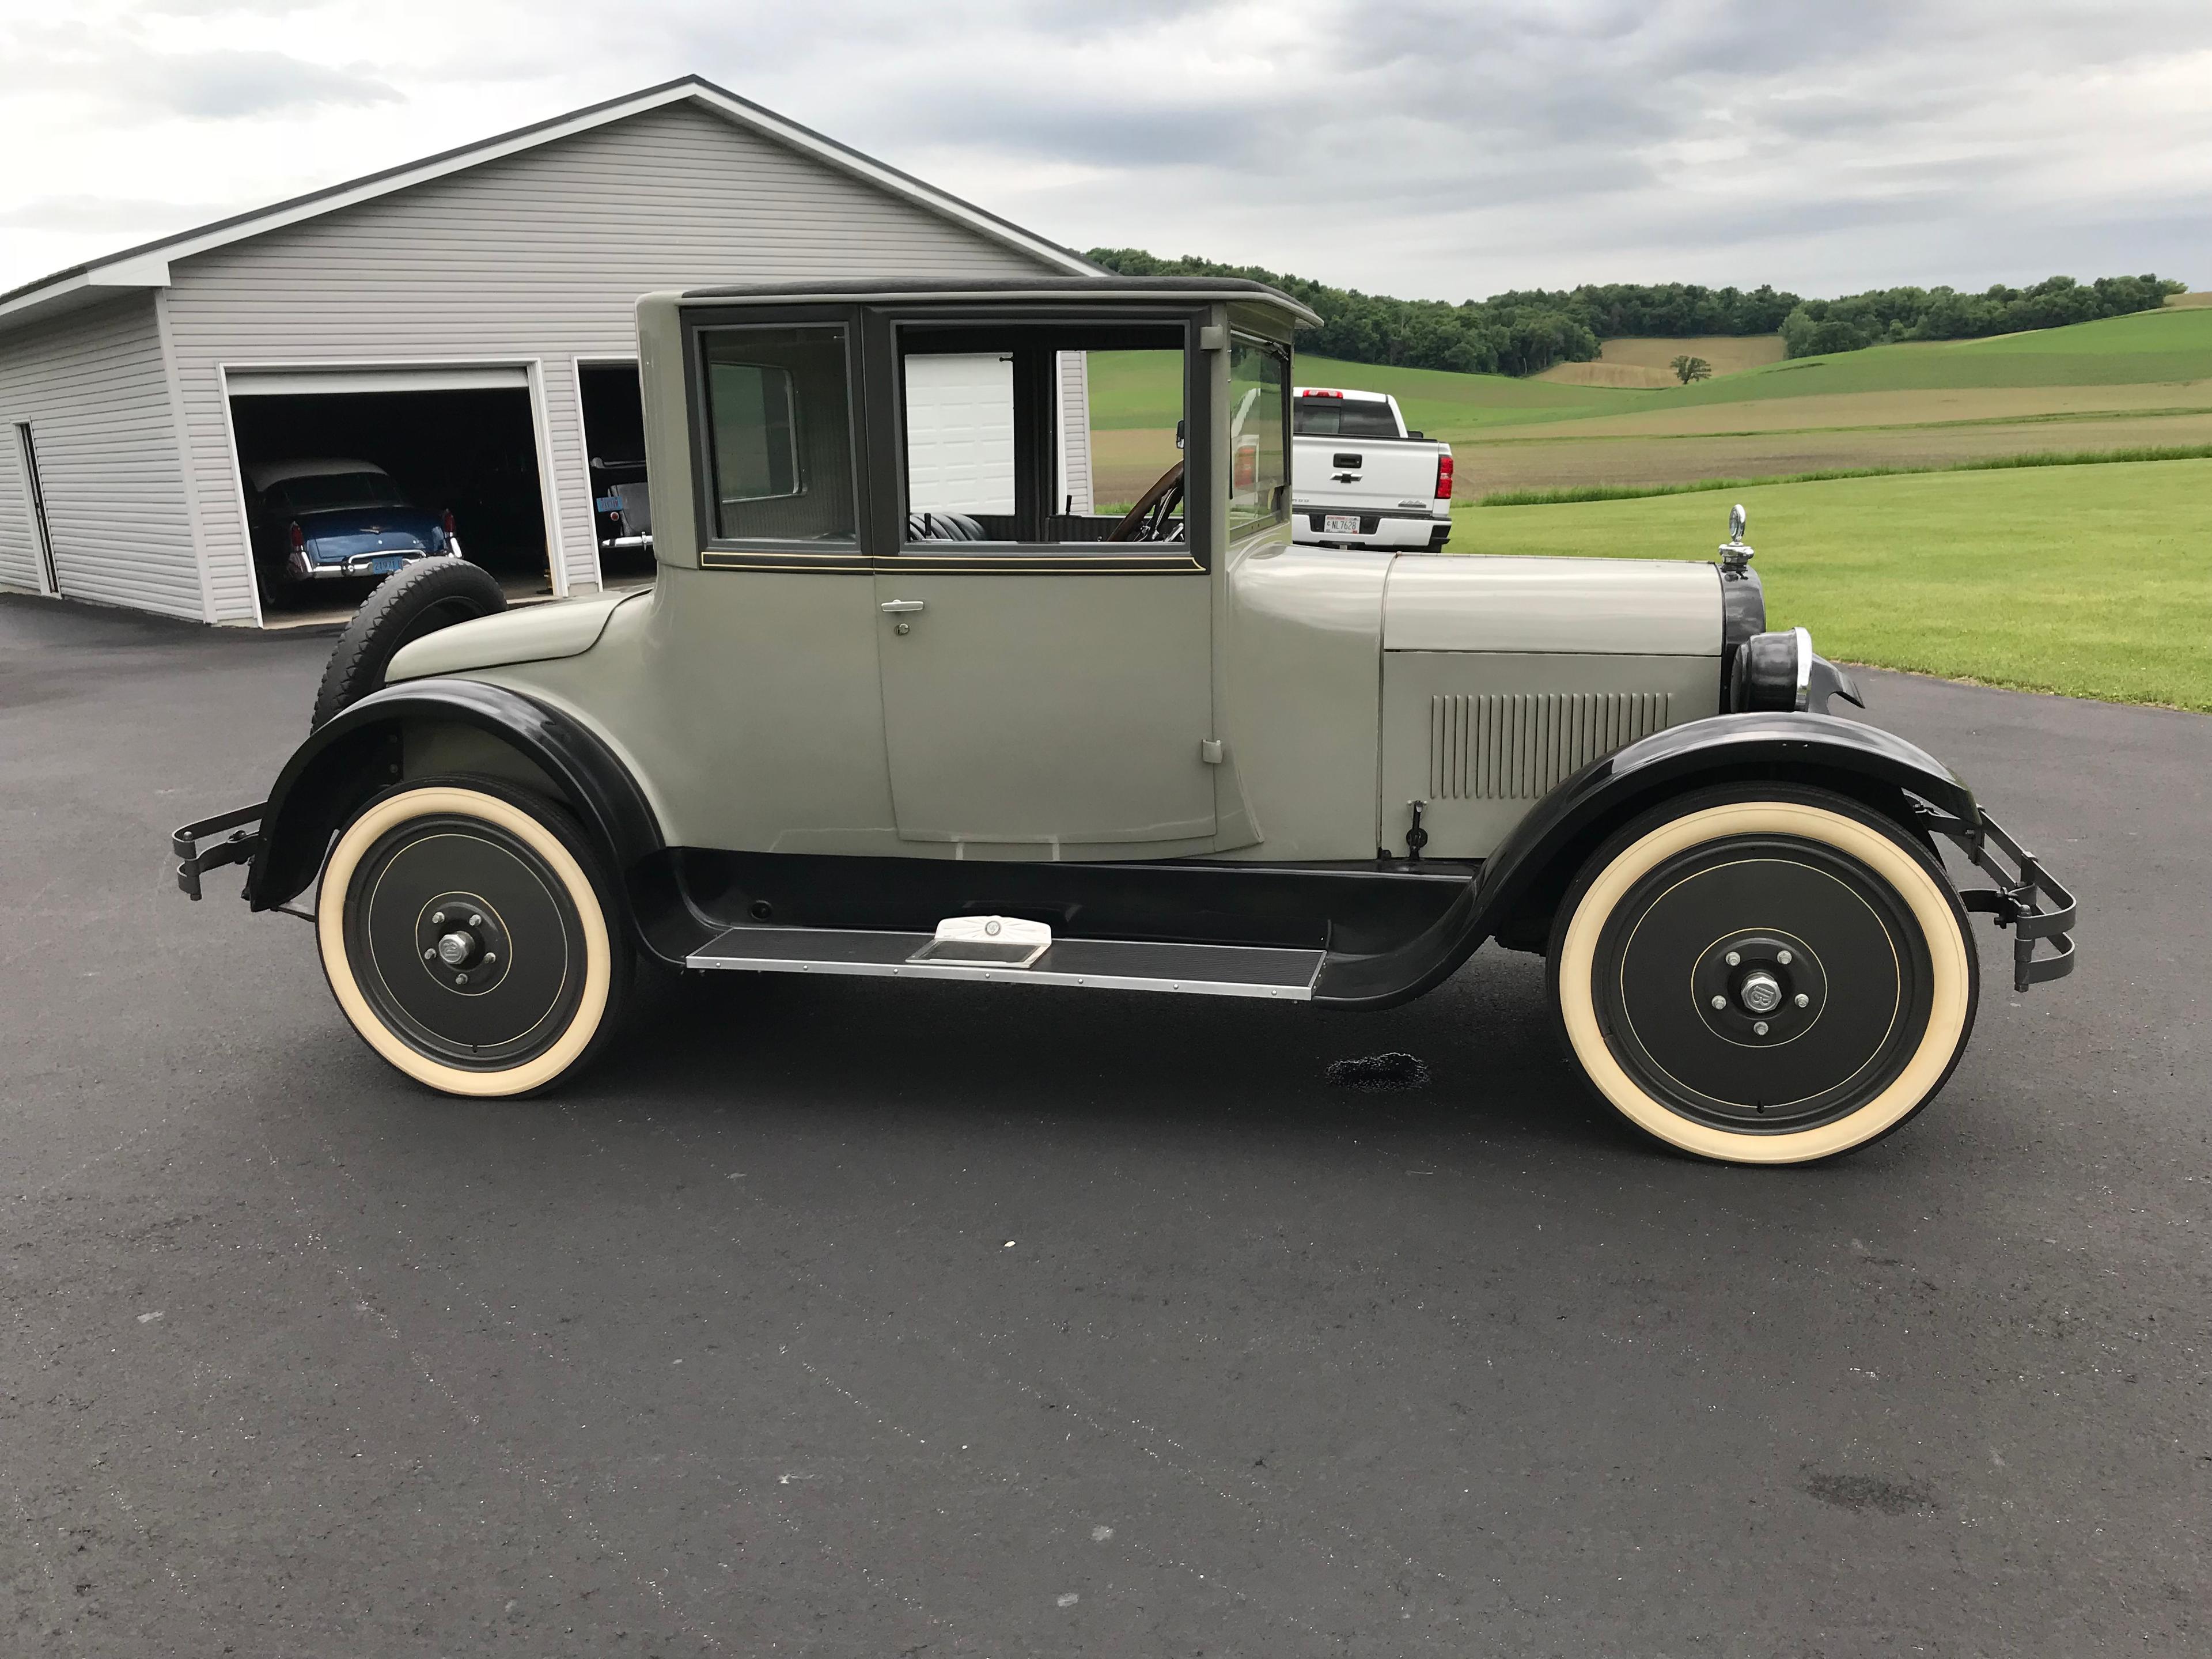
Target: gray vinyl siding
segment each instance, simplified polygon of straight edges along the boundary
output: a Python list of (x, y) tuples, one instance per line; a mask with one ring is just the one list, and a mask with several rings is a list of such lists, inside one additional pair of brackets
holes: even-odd
[(203, 597), (153, 296), (141, 293), (0, 335), (0, 585), (38, 591), (34, 531), (14, 427), (27, 421), (33, 428), (57, 574), (63, 594), (200, 619)]
[(635, 356), (634, 301), (647, 290), (732, 282), (919, 275), (1032, 275), (1039, 261), (692, 105), (659, 109), (175, 264), (168, 311), (216, 621), (252, 617), (251, 573), (218, 379), (218, 365), (404, 361), (538, 362), (545, 441), (551, 450), (563, 556), (572, 586), (597, 580), (596, 550), (579, 414), (575, 359)]

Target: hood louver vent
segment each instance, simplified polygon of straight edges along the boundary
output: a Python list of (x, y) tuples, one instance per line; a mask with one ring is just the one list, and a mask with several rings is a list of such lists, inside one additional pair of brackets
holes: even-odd
[(1431, 798), (1434, 799), (1535, 799), (1588, 763), (1671, 724), (1671, 694), (1662, 692), (1437, 695), (1431, 697)]

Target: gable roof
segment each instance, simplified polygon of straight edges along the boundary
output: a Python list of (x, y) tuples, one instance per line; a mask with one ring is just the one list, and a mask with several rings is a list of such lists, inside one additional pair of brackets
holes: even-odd
[(696, 76), (689, 76), (414, 162), (408, 163), (80, 264), (0, 295), (0, 329), (129, 291), (168, 287), (170, 262), (242, 240), (665, 106), (687, 102), (814, 158), (1060, 270), (1084, 276), (1099, 275), (1099, 268), (1074, 252)]

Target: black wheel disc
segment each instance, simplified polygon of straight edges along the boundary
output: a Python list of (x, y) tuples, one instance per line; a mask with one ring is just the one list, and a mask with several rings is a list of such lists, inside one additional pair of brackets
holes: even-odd
[(1857, 860), (1826, 844), (1786, 836), (1737, 837), (1693, 848), (1649, 871), (1617, 903), (1598, 939), (1594, 992), (1599, 1022), (1614, 1057), (1641, 1087), (1674, 1110), (1698, 1121), (1739, 1133), (1801, 1131), (1845, 1115), (1875, 1098), (1900, 1073), (1919, 1046), (1929, 1022), (1933, 970), (1918, 924), (1901, 895)]
[(465, 817), (441, 815), (409, 821), (383, 836), (359, 862), (347, 896), (343, 921), (346, 950), (362, 991), (383, 1022), (412, 1048), (445, 1064), (472, 1069), (503, 1069), (527, 1061), (557, 1041), (574, 1014), (582, 995), (586, 956), (582, 924), (562, 881), (536, 850), (495, 825)]

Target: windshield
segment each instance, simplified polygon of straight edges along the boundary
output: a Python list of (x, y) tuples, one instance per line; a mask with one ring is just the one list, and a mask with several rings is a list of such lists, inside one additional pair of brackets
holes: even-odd
[(1296, 399), (1294, 431), (1298, 435), (1332, 436), (1393, 439), (1401, 435), (1388, 402), (1326, 398), (1301, 397)]
[(1232, 335), (1229, 381), (1231, 459), (1229, 526), (1231, 538), (1285, 517), (1288, 508), (1287, 440), (1283, 428), (1290, 370), (1287, 350), (1279, 344), (1237, 333)]
[(375, 471), (295, 477), (274, 484), (267, 490), (265, 499), (274, 509), (296, 514), (410, 506), (405, 495), (390, 476)]

